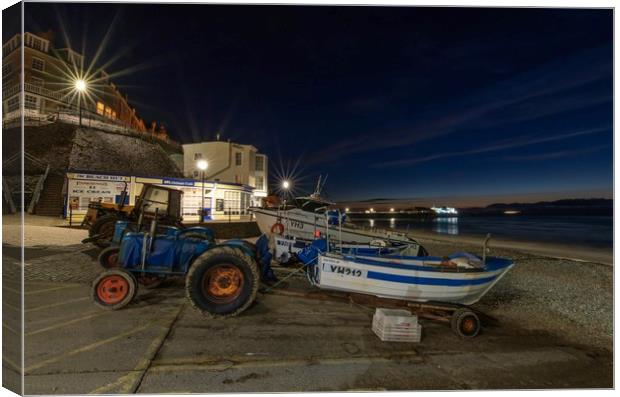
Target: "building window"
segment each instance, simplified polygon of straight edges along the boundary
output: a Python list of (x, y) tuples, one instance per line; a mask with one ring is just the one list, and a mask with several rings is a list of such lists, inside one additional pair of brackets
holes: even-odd
[(235, 162), (236, 166), (241, 166), (242, 164), (242, 153), (240, 152), (236, 152), (235, 155)]
[(44, 50), (43, 49), (43, 45), (42, 41), (36, 38), (33, 38), (32, 43), (32, 48), (36, 49), (40, 51)]
[(28, 109), (37, 109), (37, 97), (30, 95), (25, 95), (25, 108)]
[(194, 153), (194, 160), (199, 160), (203, 158), (202, 155), (202, 153)]
[(256, 156), (255, 169), (257, 171), (264, 171), (264, 157), (262, 156)]
[(255, 186), (257, 190), (264, 190), (264, 177), (262, 176), (257, 176), (256, 179), (256, 186)]
[(111, 117), (114, 119), (116, 119), (116, 111), (112, 110)]
[(106, 106), (105, 109), (105, 116), (107, 117), (111, 117), (111, 115), (112, 109), (108, 106)]
[(31, 84), (32, 84), (38, 87), (43, 87), (44, 83), (44, 80), (39, 78), (34, 77), (30, 77)]
[(101, 102), (97, 102), (97, 105), (96, 110), (98, 114), (103, 115), (104, 113), (105, 105)]
[(7, 64), (3, 64), (2, 70), (3, 76), (6, 76), (11, 73), (12, 70), (11, 65), (10, 63), (5, 63)]
[(8, 100), (8, 110), (9, 112), (18, 110), (19, 108), (19, 96), (17, 95)]
[(44, 61), (40, 59), (36, 58), (33, 58), (32, 61), (32, 69), (40, 71), (44, 71), (45, 65)]

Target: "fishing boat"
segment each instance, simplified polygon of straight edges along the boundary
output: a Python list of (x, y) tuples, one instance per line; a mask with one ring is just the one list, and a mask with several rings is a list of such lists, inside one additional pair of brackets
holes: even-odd
[[(381, 255), (415, 255), (419, 251), (419, 247), (404, 243), (381, 240), (374, 240), (366, 244), (363, 243), (353, 244), (344, 243), (340, 244), (331, 243), (330, 250), (345, 253), (351, 255), (378, 256)], [(274, 235), (274, 246), (273, 257), (279, 264), (285, 264), (296, 258), (297, 254), (313, 242), (310, 240), (306, 240), (292, 236), (286, 235), (287, 236)]]
[(297, 254), (300, 261), (308, 266), (307, 275), (311, 283), (322, 289), (361, 293), (379, 297), (420, 302), (442, 302), (465, 305), (471, 305), (480, 300), (513, 266), (513, 262), (507, 259), (485, 256), (488, 237), (484, 244), (482, 257), (467, 253), (456, 253), (447, 257), (419, 256), (406, 256), (397, 254), (377, 255), (354, 255), (343, 252), (331, 252), (326, 242), (317, 240)]
[(346, 221), (346, 214), (335, 210), (329, 210), (335, 204), (323, 198), (320, 193), (322, 189), (321, 178), (319, 178), (315, 192), (309, 196), (296, 197), (291, 205), (284, 205), (273, 208), (250, 207), (250, 210), (254, 215), (261, 232), (270, 235), (286, 235), (307, 241), (312, 241), (318, 237), (337, 238), (344, 244), (368, 244), (376, 240), (382, 240), (409, 245), (416, 255), (424, 255), (426, 251), (416, 240), (399, 231), (374, 228), (363, 228)]

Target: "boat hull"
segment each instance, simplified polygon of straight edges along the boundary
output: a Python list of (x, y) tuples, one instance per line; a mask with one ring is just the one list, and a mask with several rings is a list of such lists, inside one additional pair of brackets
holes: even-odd
[(413, 260), (406, 263), (385, 262), (358, 258), (354, 259), (328, 254), (319, 256), (317, 264), (317, 285), (322, 289), (334, 290), (367, 294), (380, 297), (421, 302), (430, 301), (435, 301), (469, 305), (475, 303), (491, 289), (506, 273), (514, 265), (509, 261), (498, 258), (489, 258), (489, 268), (479, 271), (442, 271), (435, 268), (423, 265), (424, 260), (419, 260), (417, 264)]

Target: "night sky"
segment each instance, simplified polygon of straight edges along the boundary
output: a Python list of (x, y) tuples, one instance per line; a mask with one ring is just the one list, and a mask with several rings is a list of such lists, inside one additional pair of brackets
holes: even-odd
[(63, 47), (61, 22), (78, 51), (84, 42), (88, 59), (92, 59), (110, 27), (109, 37), (97, 65), (119, 58), (106, 67), (146, 121), (157, 120), (166, 124), (173, 138), (185, 143), (214, 139), (216, 132), (235, 142), (253, 144), (270, 157), (270, 183), (276, 183), (276, 174), (295, 172), (294, 182), (298, 192), (310, 190), (318, 174), (330, 174), (325, 190), (333, 200), (423, 197), (445, 197), (530, 194), (611, 196), (613, 183), (612, 86), (613, 17), (611, 10), (341, 7), (67, 4), (26, 3), (26, 31), (56, 30), (56, 45)]

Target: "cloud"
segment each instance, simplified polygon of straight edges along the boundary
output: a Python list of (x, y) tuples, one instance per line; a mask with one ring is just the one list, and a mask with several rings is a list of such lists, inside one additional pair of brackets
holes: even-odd
[(584, 149), (570, 150), (559, 151), (551, 152), (529, 155), (506, 156), (503, 160), (518, 161), (529, 161), (546, 160), (567, 157), (575, 157), (580, 155), (592, 153), (609, 147), (610, 145), (605, 144)]
[(462, 151), (444, 152), (426, 156), (401, 159), (386, 162), (376, 163), (372, 165), (375, 168), (381, 168), (408, 165), (426, 162), (444, 158), (460, 157), (509, 149), (548, 142), (563, 140), (575, 137), (609, 131), (610, 127), (603, 127), (550, 136), (544, 137), (538, 137), (524, 136), (497, 142), (491, 145)]
[(412, 121), (407, 125), (397, 128), (389, 128), (365, 132), (361, 130), (357, 135), (357, 139), (348, 139), (332, 145), (309, 157), (309, 163), (315, 164), (333, 161), (337, 158), (359, 153), (397, 147), (411, 146), (422, 141), (439, 138), (454, 133), (475, 123), (482, 124), (485, 128), (532, 120), (542, 117), (590, 106), (611, 100), (609, 94), (596, 93), (586, 98), (566, 97), (568, 91), (612, 77), (612, 62), (610, 49), (605, 45), (597, 48), (579, 52), (569, 57), (547, 63), (526, 72), (472, 93), (466, 97), (438, 104), (425, 109), (412, 110)]

